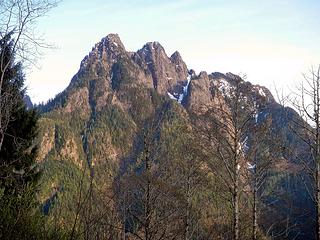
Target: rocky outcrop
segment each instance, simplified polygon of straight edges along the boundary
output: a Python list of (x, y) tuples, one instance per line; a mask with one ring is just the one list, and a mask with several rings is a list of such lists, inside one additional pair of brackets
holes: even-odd
[(68, 159), (72, 161), (80, 168), (84, 168), (83, 167), (85, 163), (82, 161), (80, 159), (78, 146), (74, 138), (73, 137), (69, 137), (71, 138), (66, 139), (63, 145), (60, 149), (59, 153), (61, 157), (61, 159), (68, 160)]
[(165, 52), (164, 48), (157, 42), (149, 42), (142, 47), (137, 53), (139, 57), (135, 56), (134, 60), (137, 61), (138, 64), (147, 66), (148, 71), (152, 74), (153, 84), (154, 89), (156, 89), (158, 93), (162, 94), (166, 94), (168, 91), (171, 92), (177, 91), (182, 92), (182, 88), (183, 82), (187, 79), (188, 73), (187, 66), (183, 61), (179, 53), (176, 52), (169, 58)]
[(89, 95), (89, 93), (88, 88), (84, 87), (82, 88), (76, 89), (76, 91), (74, 93), (69, 96), (67, 103), (64, 109), (65, 114), (66, 113), (70, 113), (77, 112), (78, 116), (85, 119), (90, 115)]
[(41, 118), (38, 123), (39, 127), (38, 146), (39, 146), (38, 151), (37, 158), (37, 162), (42, 162), (53, 148), (54, 148), (55, 140), (55, 132), (54, 121), (50, 119), (46, 118)]
[(189, 94), (187, 95), (186, 106), (188, 110), (197, 113), (202, 113), (206, 111), (213, 106), (213, 97), (210, 90), (210, 81), (208, 76), (206, 72), (201, 72), (198, 76), (191, 81), (189, 89)]

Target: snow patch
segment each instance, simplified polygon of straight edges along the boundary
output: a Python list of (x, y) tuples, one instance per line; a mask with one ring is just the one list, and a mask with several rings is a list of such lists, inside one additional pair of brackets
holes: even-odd
[(232, 87), (228, 81), (224, 79), (219, 79), (218, 88), (219, 90), (223, 95), (224, 96), (230, 97), (231, 93)]
[[(188, 93), (188, 88), (191, 81), (191, 75), (188, 75), (187, 80), (187, 81), (186, 85), (183, 86), (183, 90), (181, 94), (179, 94), (175, 92), (174, 95), (170, 94), (172, 93), (168, 92), (167, 93), (171, 100), (172, 99), (177, 101), (179, 101), (177, 102), (181, 104), (185, 96), (186, 97)], [(173, 79), (168, 77), (167, 77), (167, 79)], [(173, 96), (176, 95), (178, 95), (177, 97)]]
[(255, 118), (255, 123), (257, 124), (258, 123), (259, 113), (258, 111), (254, 116)]
[(188, 92), (188, 88), (191, 81), (191, 75), (188, 75), (187, 79), (187, 83), (184, 87), (183, 85), (183, 93), (179, 95), (179, 99), (178, 100), (179, 103), (183, 103), (182, 102), (185, 96), (187, 96)]
[(259, 94), (264, 97), (266, 97), (266, 95), (263, 89), (261, 88), (259, 88)]
[(244, 140), (241, 142), (242, 148), (245, 154), (249, 149), (248, 140), (248, 136), (246, 136)]
[(177, 100), (177, 98), (173, 96), (170, 92), (167, 92), (168, 95), (170, 99)]
[(252, 164), (249, 162), (247, 162), (247, 169), (252, 170), (254, 170), (256, 168), (256, 164)]
[(239, 141), (238, 144), (238, 146), (236, 150), (236, 154), (244, 153), (242, 151), (242, 145)]

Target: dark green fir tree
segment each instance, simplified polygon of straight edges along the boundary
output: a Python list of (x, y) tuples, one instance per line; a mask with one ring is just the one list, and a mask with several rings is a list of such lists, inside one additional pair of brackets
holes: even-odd
[(38, 228), (35, 222), (36, 208), (35, 191), (39, 174), (35, 161), (37, 149), (34, 142), (37, 132), (37, 124), (38, 116), (35, 110), (26, 108), (23, 99), (25, 92), (24, 83), (25, 79), (23, 71), (22, 64), (16, 60), (16, 55), (11, 34), (9, 34), (0, 39), (0, 75), (2, 79), (0, 99), (1, 136), (0, 159), (0, 239), (38, 239), (37, 234)]

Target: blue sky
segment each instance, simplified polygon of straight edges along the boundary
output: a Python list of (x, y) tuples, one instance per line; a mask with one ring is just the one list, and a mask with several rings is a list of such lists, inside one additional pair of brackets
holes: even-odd
[(279, 87), (294, 87), (294, 83), (301, 79), (301, 73), (308, 71), (309, 67), (320, 63), (320, 19), (317, 15), (320, 9), (320, 0), (271, 0), (267, 1), (247, 0), (196, 0), (129, 1), (121, 0), (114, 1), (98, 0), (65, 0), (39, 22), (39, 32), (44, 33), (47, 41), (57, 46), (55, 50), (46, 50), (38, 63), (38, 68), (34, 67), (28, 74), (27, 79), (28, 91), (34, 102), (45, 101), (53, 97), (68, 85), (73, 75), (77, 72), (80, 63), (84, 56), (88, 54), (94, 44), (109, 33), (118, 33), (127, 50), (136, 51), (149, 41), (159, 41), (164, 47), (169, 56), (177, 49), (189, 67), (197, 71), (246, 73), (248, 81), (268, 87), (273, 88), (274, 83)]

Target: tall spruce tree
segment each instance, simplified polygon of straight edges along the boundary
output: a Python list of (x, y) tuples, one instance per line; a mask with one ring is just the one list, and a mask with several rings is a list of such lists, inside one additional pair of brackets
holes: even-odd
[(34, 181), (36, 175), (34, 166), (36, 154), (36, 147), (33, 143), (37, 132), (37, 123), (38, 117), (35, 109), (27, 110), (23, 100), (25, 93), (24, 83), (25, 79), (21, 63), (16, 63), (15, 61), (13, 49), (13, 42), (10, 33), (0, 40), (0, 54), (7, 56), (7, 61), (5, 64), (9, 63), (9, 68), (7, 68), (4, 79), (1, 100), (1, 114), (4, 115), (8, 112), (10, 112), (10, 117), (7, 121), (7, 127), (4, 133), (5, 137), (3, 142), (3, 146), (0, 152), (0, 186), (5, 189), (6, 193), (18, 193), (18, 190), (26, 184)]
[(15, 54), (13, 46), (14, 41), (9, 33), (0, 40), (0, 52), (4, 64), (8, 65), (3, 75), (4, 76), (0, 100), (0, 108), (1, 119), (6, 121), (6, 128), (3, 132), (4, 136), (0, 153), (0, 239), (30, 239), (36, 234), (29, 232), (32, 231), (30, 224), (33, 220), (32, 214), (34, 213), (35, 194), (34, 189), (39, 174), (35, 166), (36, 148), (34, 141), (37, 131), (37, 121), (38, 117), (35, 110), (27, 110), (23, 100), (25, 93), (24, 83), (25, 79), (21, 63), (15, 61)]

